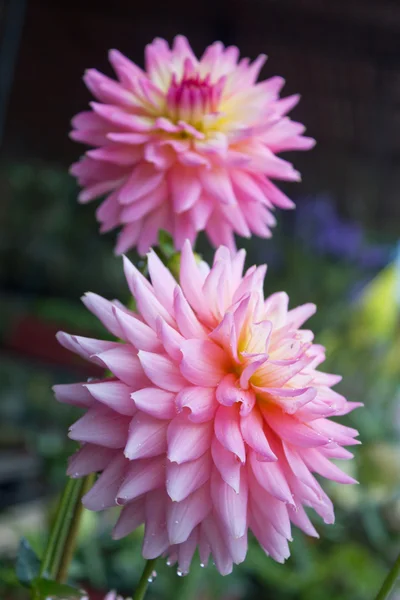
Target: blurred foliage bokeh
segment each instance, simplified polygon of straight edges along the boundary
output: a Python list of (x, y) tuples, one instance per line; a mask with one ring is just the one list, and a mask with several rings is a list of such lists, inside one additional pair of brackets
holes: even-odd
[[(355, 460), (345, 466), (360, 483), (356, 487), (323, 482), (336, 504), (336, 525), (327, 527), (316, 517), (312, 516), (321, 539), (310, 539), (295, 530), (291, 557), (284, 566), (271, 561), (252, 540), (248, 557), (229, 577), (222, 578), (212, 566), (202, 570), (195, 558), (190, 576), (181, 578), (160, 559), (157, 565), (157, 576), (150, 587), (149, 600), (265, 599), (296, 600), (363, 600), (373, 596), (400, 546), (400, 271), (395, 240), (380, 239), (376, 232), (369, 231), (336, 215), (334, 200), (323, 196), (316, 198), (299, 198), (297, 213), (279, 215), (279, 224), (272, 242), (254, 238), (246, 242), (248, 253), (247, 264), (267, 262), (266, 294), (283, 289), (289, 294), (292, 306), (313, 300), (318, 306), (318, 314), (309, 321), (318, 341), (328, 348), (324, 370), (344, 375), (337, 389), (349, 399), (366, 405), (342, 420), (360, 430), (362, 445), (355, 448)], [(76, 448), (65, 433), (78, 414), (75, 409), (55, 403), (50, 386), (91, 376), (81, 364), (65, 361), (65, 355), (54, 356), (52, 340), (58, 327), (71, 332), (104, 336), (103, 329), (77, 299), (88, 290), (125, 302), (129, 300), (120, 259), (113, 256), (114, 233), (99, 237), (92, 206), (77, 206), (75, 185), (62, 169), (39, 163), (7, 166), (0, 175), (2, 233), (0, 237), (1, 337), (0, 385), (3, 392), (0, 407), (0, 597), (9, 600), (23, 600), (29, 596), (18, 584), (13, 570), (19, 537), (24, 534), (40, 556), (58, 493), (62, 489), (67, 457)], [(120, 593), (130, 594), (139, 578), (144, 563), (140, 556), (141, 530), (116, 543), (109, 534), (116, 516), (112, 511), (100, 515), (85, 511), (78, 551), (71, 568), (71, 583), (79, 583), (93, 591), (93, 600), (105, 590), (117, 588)], [(202, 238), (197, 249), (208, 260), (212, 254)]]

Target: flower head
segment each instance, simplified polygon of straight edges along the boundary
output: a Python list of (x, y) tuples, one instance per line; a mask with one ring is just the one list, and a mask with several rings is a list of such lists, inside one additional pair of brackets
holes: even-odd
[(124, 506), (113, 533), (118, 539), (145, 523), (143, 557), (153, 558), (163, 554), (183, 572), (188, 572), (193, 553), (198, 546), (201, 562), (206, 563), (210, 552), (220, 573), (226, 574), (246, 557), (248, 530), (252, 531), (266, 553), (281, 563), (288, 557), (292, 523), (310, 535), (318, 536), (303, 507), (310, 506), (328, 523), (334, 522), (333, 505), (312, 473), (347, 484), (355, 481), (330, 462), (330, 458), (346, 459), (352, 456), (343, 446), (356, 444), (357, 431), (328, 419), (349, 413), (356, 405), (331, 389), (341, 378), (316, 370), (324, 358), (324, 348), (313, 343), (313, 333), (300, 327), (314, 312), (315, 306), (310, 303), (288, 311), (288, 296), (281, 292), (263, 299), (264, 266), (250, 268), (243, 276), (244, 250), (232, 255), (226, 247), (218, 248), (212, 268), (196, 261), (188, 241), (181, 255), (180, 286), (152, 250), (147, 257), (151, 284), (125, 259), (125, 275), (137, 305), (137, 313), (93, 294), (86, 294), (84, 303), (121, 342), (103, 341), (59, 333), (59, 341), (67, 348), (110, 370), (114, 377), (102, 381), (55, 386), (57, 399), (85, 408), (86, 414), (71, 427), (69, 436), (84, 445), (70, 460), (69, 474), (76, 478), (98, 470), (102, 473), (83, 501), (90, 510), (101, 510), (118, 504)]
[(83, 160), (73, 165), (71, 171), (83, 188), (79, 198), (82, 203), (106, 195), (96, 214), (103, 232), (122, 226), (116, 249), (119, 254), (134, 246), (143, 254), (156, 242), (158, 229), (170, 231), (179, 250), (187, 237), (193, 242), (198, 231), (205, 230), (214, 245), (234, 246), (233, 232), (248, 237), (253, 233), (268, 238), (275, 220), (271, 212), (272, 207), (291, 208), (293, 204), (269, 179), (299, 180), (299, 173), (287, 162), (275, 155), (281, 151), (310, 149), (315, 141), (303, 136), (304, 126), (289, 119), (286, 115), (299, 100), (297, 94), (280, 100), (279, 93), (285, 81), (279, 76), (255, 83), (266, 58), (263, 54), (251, 64), (248, 59), (240, 60), (237, 47), (224, 47), (219, 41), (208, 47), (199, 61), (193, 53), (186, 38), (177, 35), (171, 49), (165, 40), (156, 39), (145, 49), (146, 71), (142, 70), (115, 49), (110, 51), (109, 58), (117, 76), (116, 81), (90, 68), (83, 79), (97, 101), (91, 103), (92, 111), (82, 112), (73, 119), (72, 139), (96, 147), (87, 152)]

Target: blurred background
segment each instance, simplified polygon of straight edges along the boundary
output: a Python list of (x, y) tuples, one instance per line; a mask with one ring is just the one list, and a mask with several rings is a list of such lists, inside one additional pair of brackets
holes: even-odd
[[(347, 422), (360, 430), (363, 443), (349, 467), (361, 485), (348, 487), (325, 483), (337, 507), (337, 524), (328, 528), (315, 518), (321, 540), (308, 539), (296, 530), (290, 560), (282, 566), (265, 557), (256, 544), (251, 544), (248, 559), (227, 578), (220, 577), (212, 566), (205, 572), (195, 564), (189, 577), (180, 579), (159, 560), (158, 575), (149, 591), (149, 600), (252, 600), (361, 600), (372, 598), (400, 546), (400, 258), (398, 242), (400, 230), (400, 6), (397, 0), (207, 0), (194, 4), (181, 0), (142, 2), (115, 0), (111, 3), (38, 0), (3, 0), (0, 4), (0, 288), (0, 597), (9, 600), (25, 600), (29, 593), (18, 587), (13, 567), (21, 534), (40, 554), (59, 490), (63, 488), (66, 457), (74, 451), (74, 444), (66, 438), (66, 427), (76, 419), (75, 410), (55, 403), (50, 386), (98, 375), (98, 371), (57, 346), (54, 335), (59, 328), (75, 333), (103, 336), (102, 327), (83, 308), (78, 298), (88, 290), (127, 302), (128, 298), (120, 261), (112, 255), (115, 232), (99, 237), (92, 204), (77, 206), (77, 190), (67, 168), (84, 150), (68, 140), (69, 118), (86, 107), (90, 97), (81, 80), (84, 69), (92, 66), (111, 75), (106, 51), (114, 46), (141, 65), (144, 46), (158, 35), (170, 41), (178, 32), (187, 35), (197, 54), (216, 39), (239, 46), (242, 55), (254, 58), (263, 51), (270, 56), (261, 76), (282, 75), (287, 81), (283, 94), (302, 93), (302, 100), (290, 116), (306, 124), (308, 133), (319, 141), (314, 151), (290, 156), (303, 176), (303, 183), (281, 186), (298, 204), (295, 213), (280, 212), (273, 240), (240, 241), (248, 250), (248, 264), (269, 262), (266, 293), (284, 289), (290, 294), (292, 305), (309, 301), (317, 302), (319, 311), (309, 324), (328, 351), (327, 371), (342, 373), (345, 380), (337, 388), (351, 400), (364, 402), (366, 407), (349, 416)], [(140, 531), (118, 543), (110, 541), (109, 531), (116, 517), (111, 513), (100, 516), (85, 512), (78, 553), (71, 568), (71, 581), (92, 590), (92, 600), (104, 597), (103, 591), (115, 587), (128, 596), (141, 574)], [(200, 250), (208, 246), (200, 239)]]

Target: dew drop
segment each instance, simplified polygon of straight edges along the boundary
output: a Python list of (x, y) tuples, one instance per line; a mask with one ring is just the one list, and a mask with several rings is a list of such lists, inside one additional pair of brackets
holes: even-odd
[(150, 575), (147, 579), (148, 582), (151, 583), (153, 582), (153, 577), (151, 576)]
[(202, 562), (201, 561), (200, 566), (201, 568), (205, 568), (205, 564)]
[(177, 520), (175, 520), (175, 524), (178, 524), (180, 522)]
[(153, 580), (157, 577), (157, 573), (154, 569), (151, 574), (151, 576), (153, 579)]
[(182, 571), (179, 569), (177, 569), (177, 574), (180, 578), (181, 577), (184, 575)]
[(172, 561), (168, 558), (166, 562), (166, 565), (170, 567), (171, 565), (172, 567)]

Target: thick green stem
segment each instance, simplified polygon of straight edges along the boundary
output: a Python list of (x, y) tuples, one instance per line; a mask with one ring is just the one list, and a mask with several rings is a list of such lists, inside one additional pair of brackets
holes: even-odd
[(145, 596), (148, 585), (152, 578), (152, 574), (156, 560), (157, 559), (152, 559), (147, 561), (140, 580), (135, 592), (133, 596), (133, 600), (143, 600)]
[[(94, 479), (94, 475), (89, 475), (81, 479), (69, 479), (65, 487), (59, 502), (49, 538), (42, 561), (39, 577), (46, 577), (60, 582), (64, 582), (67, 576), (68, 568), (72, 558), (78, 532), (80, 519), (82, 512), (81, 498), (86, 493), (93, 483)], [(37, 600), (37, 594), (33, 591), (33, 599)]]
[(400, 554), (399, 554), (392, 568), (385, 579), (381, 588), (377, 595), (375, 600), (386, 600), (390, 598), (390, 594), (394, 587), (397, 581), (400, 577)]

